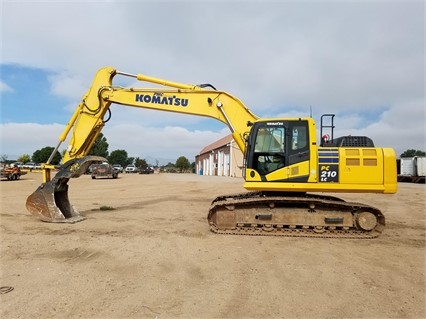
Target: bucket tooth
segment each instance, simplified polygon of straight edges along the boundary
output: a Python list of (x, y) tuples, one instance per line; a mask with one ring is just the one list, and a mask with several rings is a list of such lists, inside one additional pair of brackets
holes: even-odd
[(87, 156), (85, 157), (71, 160), (61, 166), (59, 170), (51, 181), (41, 184), (34, 193), (27, 198), (26, 205), (27, 210), (33, 215), (46, 222), (61, 223), (74, 223), (85, 219), (85, 217), (81, 216), (76, 208), (70, 204), (68, 196), (68, 182), (70, 178), (76, 178), (85, 173), (91, 164), (106, 161), (106, 158), (95, 156)]

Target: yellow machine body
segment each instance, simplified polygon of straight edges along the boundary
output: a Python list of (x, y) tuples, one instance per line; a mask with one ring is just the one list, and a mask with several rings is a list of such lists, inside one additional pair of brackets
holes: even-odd
[[(314, 144), (311, 148), (311, 158), (306, 161), (278, 169), (266, 175), (264, 180), (257, 171), (252, 169), (246, 169), (244, 187), (249, 190), (262, 190), (275, 191), (300, 192), (377, 193), (394, 194), (397, 190), (396, 155), (392, 148), (334, 148), (316, 147)], [(308, 182), (292, 182), (292, 180), (309, 175)]]

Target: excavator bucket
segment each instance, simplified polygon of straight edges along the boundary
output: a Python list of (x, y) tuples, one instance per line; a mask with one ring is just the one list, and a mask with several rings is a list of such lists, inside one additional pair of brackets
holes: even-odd
[(26, 205), (27, 210), (33, 215), (46, 222), (61, 223), (74, 223), (85, 219), (85, 217), (81, 216), (75, 207), (70, 204), (68, 196), (68, 180), (71, 178), (75, 178), (79, 177), (86, 172), (90, 165), (94, 163), (105, 162), (105, 158), (97, 156), (85, 156), (87, 157), (73, 159), (61, 166), (60, 169), (53, 178), (49, 181), (40, 185), (34, 193), (33, 193), (27, 198)]

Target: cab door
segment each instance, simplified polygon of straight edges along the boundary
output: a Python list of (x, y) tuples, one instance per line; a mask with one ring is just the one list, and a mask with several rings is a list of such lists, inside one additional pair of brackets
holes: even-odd
[[(283, 181), (289, 179), (300, 179), (300, 174), (304, 175), (300, 181), (306, 181), (309, 173), (309, 142), (308, 125), (307, 121), (301, 120), (280, 120), (271, 122), (267, 121), (255, 123), (251, 131), (247, 146), (246, 158), (247, 162), (247, 168), (252, 168), (258, 172), (262, 179), (266, 180), (265, 176), (268, 176), (267, 180)], [(297, 163), (306, 162), (302, 171)]]

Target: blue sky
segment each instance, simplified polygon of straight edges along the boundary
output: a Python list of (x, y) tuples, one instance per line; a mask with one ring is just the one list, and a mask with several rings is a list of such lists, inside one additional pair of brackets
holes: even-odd
[[(59, 135), (100, 67), (110, 65), (123, 72), (140, 73), (184, 83), (209, 83), (239, 98), (259, 117), (292, 117), (309, 116), (311, 106), (316, 120), (324, 113), (335, 113), (336, 134), (368, 135), (380, 146), (394, 147), (398, 154), (409, 148), (425, 150), (424, 47), (424, 1), (369, 2), (281, 1), (268, 2), (218, 1), (194, 2), (184, 1), (105, 1), (87, 2), (70, 0), (52, 2), (18, 1), (1, 1), (1, 39), (0, 89), (1, 96), (0, 153), (11, 159), (46, 146), (56, 146)], [(174, 160), (182, 154), (192, 160), (202, 148), (229, 133), (223, 124), (212, 119), (117, 106), (112, 106), (113, 118), (103, 131), (110, 145), (109, 150), (126, 149), (130, 156)], [(143, 83), (127, 82), (128, 86), (143, 87)], [(60, 149), (68, 147), (65, 142)]]
[(42, 69), (27, 67), (16, 64), (2, 64), (0, 67), (0, 73), (2, 77), (2, 82), (9, 88), (2, 91), (2, 123), (14, 122), (25, 123), (31, 123), (35, 121), (41, 124), (58, 123), (62, 123), (67, 120), (67, 114), (61, 110), (66, 102), (63, 97), (52, 94), (51, 90), (51, 86), (48, 80), (49, 73)]

